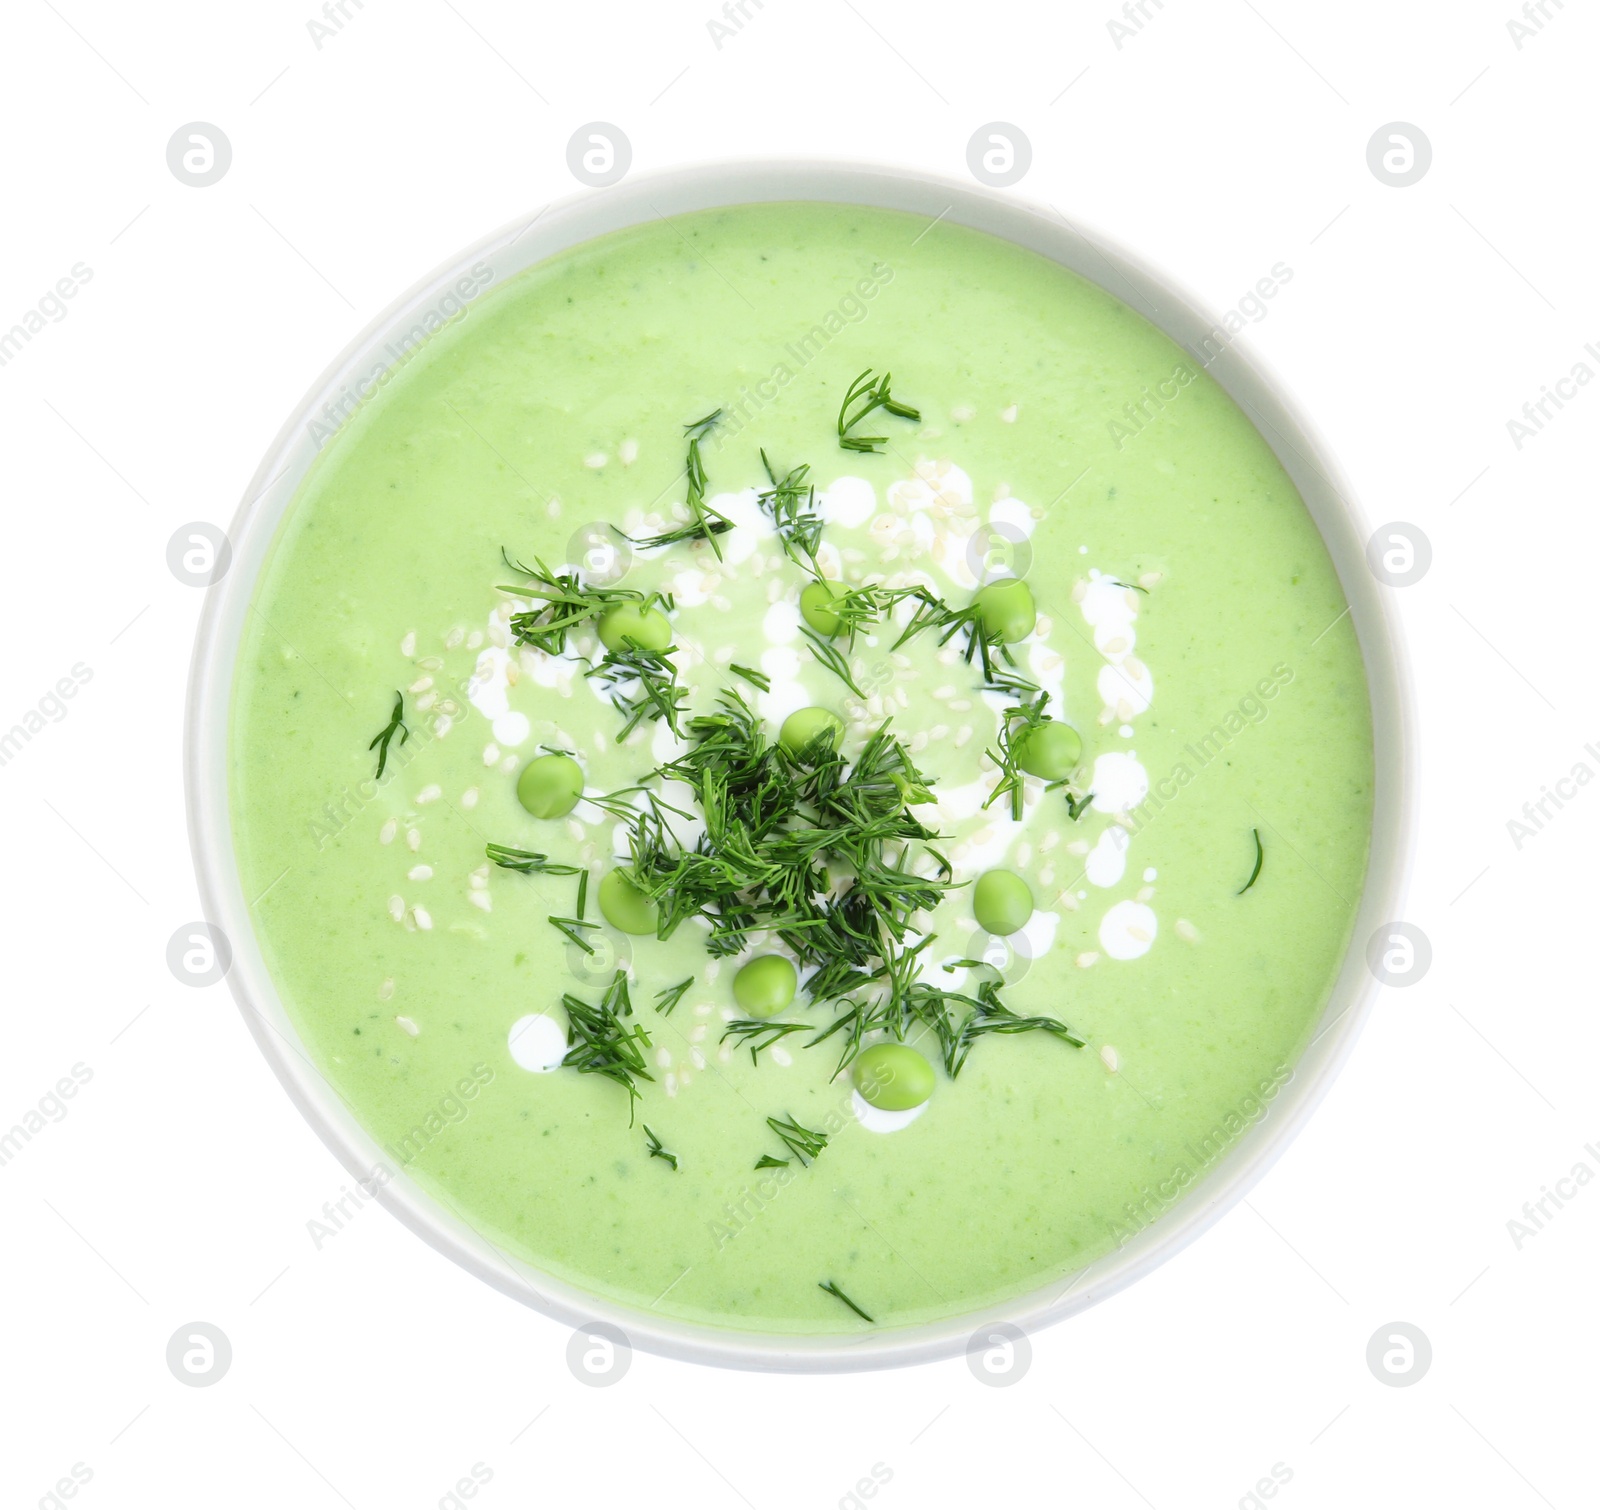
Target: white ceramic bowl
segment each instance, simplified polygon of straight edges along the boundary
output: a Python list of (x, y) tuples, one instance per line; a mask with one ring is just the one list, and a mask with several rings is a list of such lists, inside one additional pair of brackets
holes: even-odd
[[(367, 327), (311, 388), (264, 458), (231, 525), (232, 566), (206, 598), (191, 670), (184, 752), (189, 824), (204, 912), (233, 945), (229, 985), (257, 1042), (298, 1107), (349, 1171), (358, 1177), (391, 1162), (302, 1049), (258, 948), (235, 861), (228, 806), (226, 745), (235, 660), (249, 601), (280, 520), (317, 451), (309, 427), (329, 403), (366, 386), (393, 361), (385, 348), (429, 310), (450, 313), (456, 281), (477, 262), (490, 266), (496, 284), (576, 243), (661, 216), (739, 203), (812, 200), (893, 208), (968, 226), (1028, 247), (1107, 289), (1194, 353), (1217, 327), (1187, 294), (1099, 235), (1007, 194), (901, 170), (857, 165), (798, 162), (707, 165), (636, 178), (563, 201), (491, 235), (421, 281)], [(973, 1337), (1003, 1321), (1029, 1332), (1082, 1310), (1144, 1275), (1201, 1233), (1246, 1194), (1301, 1127), (1350, 1053), (1376, 988), (1365, 961), (1368, 937), (1396, 916), (1413, 812), (1409, 689), (1393, 613), (1365, 561), (1367, 531), (1334, 460), (1274, 377), (1232, 343), (1207, 368), (1253, 421), (1296, 485), (1324, 538), (1346, 594), (1365, 662), (1373, 713), (1376, 779), (1370, 869), (1348, 951), (1316, 1037), (1263, 1115), (1176, 1204), (1120, 1248), (1068, 1279), (1004, 1305), (939, 1322), (842, 1338), (787, 1337), (687, 1323), (606, 1302), (506, 1256), (399, 1171), (379, 1190), (381, 1202), (437, 1249), (508, 1295), (573, 1326), (599, 1320), (620, 1327), (634, 1345), (679, 1358), (752, 1369), (822, 1371), (882, 1367), (940, 1359), (963, 1351)]]

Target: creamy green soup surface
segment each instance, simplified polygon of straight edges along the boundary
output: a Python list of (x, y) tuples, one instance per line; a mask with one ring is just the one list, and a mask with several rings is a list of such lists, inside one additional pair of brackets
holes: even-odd
[[(1313, 1031), (1346, 948), (1367, 865), (1373, 773), (1368, 691), (1340, 585), (1312, 519), (1267, 445), (1196, 359), (1104, 291), (1031, 252), (951, 224), (858, 207), (778, 203), (705, 212), (616, 232), (496, 283), (389, 371), (325, 444), (288, 512), (255, 593), (235, 680), (230, 778), (239, 867), (266, 958), (309, 1054), (400, 1168), (505, 1252), (597, 1296), (663, 1316), (770, 1334), (857, 1334), (969, 1313), (1071, 1277), (1181, 1203), (1280, 1092)], [(853, 591), (854, 638), (826, 605)]]

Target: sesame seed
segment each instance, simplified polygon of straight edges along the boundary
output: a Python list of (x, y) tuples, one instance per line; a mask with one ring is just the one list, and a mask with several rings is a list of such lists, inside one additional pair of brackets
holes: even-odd
[(397, 821), (391, 817), (384, 822), (379, 832), (379, 843), (386, 845), (393, 843), (397, 830)]
[(1114, 1073), (1120, 1069), (1120, 1058), (1115, 1048), (1108, 1044), (1102, 1046), (1100, 1050), (1100, 1058), (1107, 1068)]
[(1081, 968), (1089, 968), (1098, 960), (1099, 954), (1094, 951), (1086, 951), (1077, 956), (1076, 963)]
[(618, 449), (618, 458), (624, 466), (629, 466), (636, 460), (639, 448), (636, 440), (630, 438), (622, 441)]
[(437, 699), (437, 694), (431, 690), (417, 698), (415, 707), (419, 711), (426, 711), (433, 707)]
[(402, 897), (393, 894), (388, 900), (388, 911), (393, 920), (397, 922), (401, 921), (405, 913), (405, 905)]
[(607, 454), (603, 452), (593, 452), (584, 457), (584, 466), (595, 471), (604, 468), (608, 460)]
[(414, 655), (416, 646), (416, 638), (415, 631), (408, 631), (400, 643), (400, 653), (405, 657), (409, 658)]
[(1018, 415), (1018, 407), (1015, 403), (1000, 412), (999, 417), (1002, 422), (1009, 424), (1015, 423)]
[(395, 983), (393, 977), (385, 977), (378, 989), (378, 1000), (386, 1001), (392, 998), (395, 988)]
[(1186, 919), (1179, 918), (1175, 923), (1174, 930), (1178, 937), (1186, 942), (1193, 943), (1198, 942), (1200, 936), (1198, 930), (1193, 923)]
[(465, 789), (460, 798), (460, 805), (465, 809), (473, 809), (477, 804), (480, 793), (478, 787), (474, 786)]
[(772, 1061), (782, 1067), (790, 1067), (793, 1062), (791, 1055), (780, 1045), (774, 1045), (769, 1051)]
[(412, 910), (412, 915), (418, 928), (425, 931), (431, 930), (433, 925), (431, 916), (426, 909), (420, 906), (414, 906)]
[(419, 1037), (420, 1028), (410, 1017), (398, 1015), (394, 1019), (396, 1024), (407, 1034), (413, 1038)]
[(956, 699), (949, 702), (949, 707), (952, 712), (966, 712), (971, 710), (973, 705), (971, 701), (967, 699)]
[(415, 828), (407, 829), (406, 840), (408, 848), (414, 853), (419, 851), (422, 843), (422, 836), (420, 830)]
[(436, 671), (442, 669), (443, 663), (442, 658), (435, 656), (429, 656), (418, 659), (416, 663), (419, 668), (426, 671)]
[(500, 749), (495, 743), (491, 742), (485, 746), (482, 758), (483, 764), (487, 767), (493, 766), (500, 758)]
[(465, 629), (459, 625), (450, 629), (445, 636), (444, 641), (446, 648), (455, 648), (461, 645), (465, 637)]
[(970, 739), (973, 733), (971, 726), (963, 726), (955, 732), (952, 743), (955, 748), (962, 748)]
[(425, 805), (438, 800), (442, 794), (442, 788), (437, 784), (430, 784), (419, 791), (416, 796), (415, 801), (417, 805)]
[(547, 504), (547, 514), (552, 518), (556, 518), (560, 517), (562, 510), (562, 505), (558, 497), (552, 497)]
[(408, 879), (416, 881), (424, 881), (432, 878), (433, 872), (432, 867), (426, 864), (420, 864), (411, 868), (408, 873)]
[(470, 890), (468, 895), (469, 902), (487, 913), (492, 911), (492, 898), (488, 890)]

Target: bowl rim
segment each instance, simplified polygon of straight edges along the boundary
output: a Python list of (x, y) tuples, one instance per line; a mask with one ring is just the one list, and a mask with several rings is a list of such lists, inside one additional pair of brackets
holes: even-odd
[(441, 306), (465, 271), (488, 260), (493, 287), (561, 250), (648, 219), (741, 204), (806, 200), (898, 209), (975, 228), (1045, 255), (1121, 299), (1198, 360), (1194, 345), (1225, 330), (1187, 289), (1095, 229), (1017, 195), (905, 167), (822, 159), (727, 159), (631, 175), (612, 187), (576, 193), (494, 231), (448, 259), (398, 297), (352, 338), (297, 403), (263, 457), (230, 523), (231, 566), (206, 590), (188, 680), (183, 759), (188, 828), (203, 916), (232, 946), (226, 981), (253, 1037), (298, 1109), (348, 1172), (365, 1181), (386, 1170), (374, 1193), (381, 1203), (436, 1250), (504, 1293), (574, 1328), (608, 1323), (633, 1346), (680, 1360), (753, 1370), (829, 1373), (931, 1362), (990, 1345), (999, 1336), (1030, 1334), (1113, 1295), (1178, 1253), (1246, 1196), (1305, 1125), (1352, 1051), (1379, 988), (1366, 965), (1366, 940), (1398, 915), (1415, 832), (1414, 699), (1398, 616), (1388, 593), (1366, 566), (1369, 526), (1336, 460), (1275, 371), (1232, 338), (1204, 366), (1252, 422), (1294, 481), (1334, 562), (1361, 648), (1373, 718), (1374, 804), (1367, 877), (1342, 963), (1313, 1037), (1273, 1099), (1227, 1150), (1132, 1239), (1072, 1275), (1006, 1301), (933, 1322), (856, 1336), (807, 1337), (726, 1328), (648, 1313), (589, 1292), (506, 1255), (393, 1163), (300, 1046), (259, 949), (234, 857), (228, 805), (227, 739), (239, 634), (284, 512), (317, 452), (309, 432), (314, 416), (379, 370), (383, 339)]

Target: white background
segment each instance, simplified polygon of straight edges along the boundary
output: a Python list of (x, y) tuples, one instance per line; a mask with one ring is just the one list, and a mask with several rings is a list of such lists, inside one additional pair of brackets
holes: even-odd
[[(1596, 1186), (1587, 1186), (1519, 1251), (1506, 1224), (1579, 1160), (1600, 1172), (1592, 873), (1600, 792), (1588, 787), (1519, 851), (1505, 825), (1600, 740), (1593, 662), (1597, 392), (1587, 388), (1519, 452), (1505, 424), (1600, 339), (1594, 276), (1594, 11), (1571, 2), (1517, 49), (1503, 4), (1170, 0), (1117, 48), (1104, 4), (937, 7), (908, 0), (770, 0), (719, 50), (707, 32), (712, 0), (536, 8), (499, 0), (371, 0), (318, 49), (310, 0), (239, 5), (12, 0), (5, 6), (0, 332), (81, 261), (94, 277), (0, 372), (5, 512), (0, 728), (20, 719), (77, 662), (93, 680), (0, 774), (6, 938), (0, 1129), (82, 1062), (94, 1078), (0, 1173), (0, 1485), (6, 1505), (32, 1506), (79, 1463), (82, 1506), (435, 1506), (476, 1463), (493, 1472), (474, 1505), (837, 1506), (876, 1463), (893, 1473), (874, 1505), (1236, 1506), (1277, 1463), (1293, 1473), (1272, 1503), (1294, 1507), (1593, 1505)], [(961, 1362), (837, 1380), (749, 1377), (640, 1356), (614, 1388), (583, 1388), (566, 1369), (567, 1332), (464, 1275), (375, 1208), (317, 1252), (305, 1225), (346, 1180), (272, 1079), (225, 991), (178, 985), (163, 959), (171, 932), (197, 915), (178, 766), (185, 674), (201, 595), (168, 573), (166, 541), (186, 521), (227, 523), (261, 453), (314, 375), (400, 289), (480, 234), (574, 189), (564, 149), (576, 126), (614, 120), (632, 139), (635, 171), (730, 155), (819, 154), (895, 161), (960, 176), (977, 125), (1013, 121), (1034, 145), (1023, 193), (1106, 230), (1223, 310), (1280, 260), (1295, 274), (1245, 341), (1280, 372), (1345, 464), (1369, 521), (1411, 520), (1433, 541), (1429, 575), (1396, 594), (1415, 658), (1424, 776), (1421, 834), (1407, 914), (1434, 942), (1428, 977), (1382, 996), (1350, 1067), (1300, 1140), (1244, 1204), (1154, 1277), (1036, 1339), (1031, 1372), (1009, 1389), (983, 1387)], [(164, 1363), (168, 1336), (194, 1319), (226, 1331), (235, 1361), (215, 1387), (184, 1388)], [(178, 183), (164, 155), (177, 126), (216, 122), (233, 142), (232, 170), (204, 190)], [(1376, 128), (1414, 121), (1433, 142), (1432, 170), (1408, 189), (1380, 184), (1365, 161)], [(1396, 1319), (1421, 1327), (1434, 1349), (1426, 1377), (1396, 1389), (1368, 1371), (1367, 1339)]]

